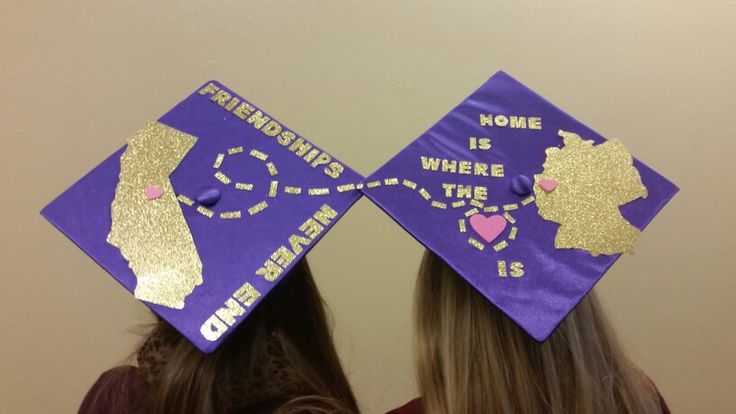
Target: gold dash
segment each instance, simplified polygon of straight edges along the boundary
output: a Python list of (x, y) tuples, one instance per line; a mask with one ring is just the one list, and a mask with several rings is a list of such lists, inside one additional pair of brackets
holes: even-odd
[(451, 203), (452, 207), (454, 208), (458, 208), (466, 206), (466, 202), (463, 200), (459, 200)]
[(316, 196), (327, 195), (329, 194), (329, 188), (309, 188), (308, 190), (308, 194), (312, 196)]
[(205, 207), (200, 205), (196, 209), (199, 213), (209, 218), (212, 218), (214, 214), (215, 213), (211, 210)]
[(340, 185), (336, 187), (338, 192), (343, 192), (350, 191), (355, 189), (355, 184), (349, 183), (351, 184), (348, 184)]
[(533, 196), (529, 196), (529, 197), (521, 201), (521, 204), (525, 206), (535, 201), (535, 197)]
[(515, 204), (505, 204), (503, 207), (504, 211), (510, 211), (518, 209), (518, 204), (514, 203)]
[(413, 190), (415, 190), (417, 186), (417, 184), (411, 180), (405, 179), (402, 181), (402, 185)]
[(271, 181), (268, 196), (271, 197), (276, 197), (276, 196), (278, 192), (278, 181), (274, 180), (275, 181)]
[(288, 194), (301, 194), (301, 187), (284, 186), (284, 192)]
[(177, 200), (184, 204), (188, 206), (193, 206), (195, 201), (181, 194), (180, 193), (177, 197)]
[(484, 246), (485, 247), (482, 243), (475, 239), (469, 236), (468, 243), (479, 250), (484, 250)]
[(254, 205), (248, 209), (248, 213), (252, 216), (262, 211), (268, 207), (268, 203), (264, 200)]
[(431, 198), (431, 196), (428, 191), (424, 188), (420, 188), (418, 191), (421, 196), (426, 200), (432, 199)]
[(255, 149), (253, 149), (250, 151), (250, 155), (253, 157), (262, 161), (265, 161), (268, 157), (268, 155)]
[(504, 240), (494, 245), (493, 248), (496, 252), (500, 251), (507, 247), (508, 245), (507, 241)]
[(479, 210), (476, 208), (474, 208), (465, 212), (465, 216), (468, 217), (472, 216), (479, 213)]
[(459, 219), (458, 222), (459, 228), (459, 230), (461, 233), (465, 233), (466, 231), (466, 224), (465, 219)]
[(225, 154), (223, 153), (218, 153), (218, 156), (217, 154), (216, 159), (213, 165), (213, 168), (220, 168), (224, 160), (225, 156)]
[(498, 206), (488, 206), (483, 209), (484, 212), (488, 212), (488, 213), (492, 212), (496, 212), (499, 210)]
[(226, 185), (230, 184), (231, 183), (231, 179), (223, 173), (221, 171), (217, 171), (214, 175), (215, 178), (219, 181)]
[(374, 181), (373, 181), (366, 183), (366, 188), (372, 188), (379, 187), (381, 184), (382, 183), (378, 180)]
[(515, 240), (518, 230), (519, 229), (515, 226), (514, 225), (511, 229), (510, 233), (508, 237), (511, 240)]
[(508, 212), (504, 212), (503, 215), (507, 220), (509, 222), (513, 224), (516, 222), (515, 218), (509, 213)]
[(253, 184), (248, 183), (244, 183), (236, 182), (235, 184), (235, 188), (238, 190), (242, 190), (249, 191), (253, 189)]
[(473, 206), (481, 209), (484, 207), (484, 203), (483, 203), (479, 201), (474, 199), (470, 201), (469, 204)]
[(266, 165), (267, 168), (270, 175), (273, 176), (277, 175), (278, 173), (278, 171), (276, 167), (272, 162), (268, 162)]
[(447, 209), (447, 204), (442, 202), (435, 201), (431, 201), (431, 206), (436, 208), (443, 209)]
[(244, 151), (244, 148), (241, 146), (237, 147), (234, 147), (227, 150), (227, 153), (230, 155), (241, 153)]
[(387, 186), (391, 186), (398, 185), (399, 183), (398, 178), (388, 178), (384, 179), (384, 184)]
[(219, 217), (221, 219), (237, 219), (241, 218), (241, 212), (242, 211), (239, 210), (235, 211), (220, 212)]
[(364, 186), (363, 183), (360, 183), (356, 184), (355, 188), (359, 190), (362, 189), (363, 189)]

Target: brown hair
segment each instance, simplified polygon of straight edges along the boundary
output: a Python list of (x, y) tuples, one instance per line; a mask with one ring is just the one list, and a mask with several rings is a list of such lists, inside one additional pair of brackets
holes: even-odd
[[(170, 350), (163, 363), (159, 365), (145, 406), (151, 407), (144, 412), (158, 414), (205, 413), (235, 413), (251, 407), (239, 407), (240, 396), (234, 394), (243, 389), (232, 385), (248, 381), (248, 375), (268, 380), (268, 376), (263, 376), (265, 357), (272, 351), (267, 348), (275, 342), (279, 344), (280, 362), (298, 382), (298, 388), (279, 390), (278, 395), (263, 396), (272, 400), (253, 402), (266, 404), (274, 413), (358, 413), (357, 403), (340, 363), (333, 343), (327, 310), (314, 281), (305, 258), (293, 267), (286, 277), (253, 311), (246, 321), (212, 353), (205, 355), (163, 320), (159, 320), (149, 336), (158, 335), (172, 339), (166, 349)], [(116, 398), (124, 405), (125, 400), (131, 401), (130, 396), (121, 395)], [(121, 409), (120, 413), (128, 413), (128, 409)]]
[(551, 336), (542, 344), (535, 341), (434, 254), (426, 252), (420, 266), (415, 295), (415, 351), (418, 384), (426, 414), (545, 413), (559, 414), (644, 413), (661, 413), (658, 394), (652, 383), (627, 359), (613, 333), (595, 294), (591, 292), (572, 312)]

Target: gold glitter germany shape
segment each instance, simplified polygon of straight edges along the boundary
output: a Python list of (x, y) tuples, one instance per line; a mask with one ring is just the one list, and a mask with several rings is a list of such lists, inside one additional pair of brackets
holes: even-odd
[[(121, 157), (120, 175), (111, 209), (112, 225), (107, 241), (118, 248), (137, 278), (134, 296), (141, 300), (172, 308), (183, 309), (185, 299), (202, 281), (202, 264), (188, 226), (186, 222), (169, 179), (170, 175), (195, 143), (197, 138), (155, 121), (149, 121), (146, 126), (129, 139), (127, 148)], [(164, 190), (160, 197), (150, 200), (145, 195), (146, 188), (153, 184)]]
[[(560, 224), (555, 240), (555, 248), (576, 248), (586, 250), (595, 256), (602, 254), (608, 255), (626, 252), (633, 253), (633, 245), (641, 232), (621, 215), (619, 207), (636, 199), (647, 196), (647, 189), (643, 184), (638, 171), (633, 165), (633, 158), (625, 146), (616, 139), (594, 146), (592, 141), (585, 141), (577, 134), (560, 130), (558, 134), (564, 141), (564, 148), (547, 148), (543, 173), (535, 176), (534, 190), (540, 215), (545, 219)], [(538, 186), (541, 178), (557, 180), (558, 184), (553, 191), (547, 192)]]

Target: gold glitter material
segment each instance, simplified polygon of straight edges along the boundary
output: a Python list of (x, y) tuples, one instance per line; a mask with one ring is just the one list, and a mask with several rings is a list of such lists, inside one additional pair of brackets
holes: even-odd
[(276, 197), (278, 192), (278, 181), (274, 180), (275, 181), (271, 181), (269, 190), (268, 195), (268, 197)]
[(251, 191), (253, 188), (253, 184), (247, 183), (236, 182), (235, 184), (235, 188), (238, 190), (240, 190)]
[(359, 190), (362, 189), (363, 189), (364, 186), (363, 183), (360, 183), (356, 184), (355, 188)]
[(442, 202), (435, 201), (431, 201), (431, 206), (436, 208), (443, 209), (447, 209), (447, 204)]
[(299, 187), (285, 186), (284, 188), (284, 192), (288, 194), (293, 194), (298, 195), (296, 194), (301, 194), (302, 189)]
[(337, 186), (337, 190), (338, 192), (342, 192), (351, 191), (355, 189), (355, 185), (351, 183), (352, 184), (346, 184)]
[(387, 178), (385, 179), (384, 180), (384, 185), (389, 186), (398, 185), (399, 183), (398, 178)]
[(461, 200), (453, 202), (452, 201), (451, 206), (454, 208), (458, 208), (466, 206), (466, 202), (464, 200)]
[(188, 206), (193, 206), (195, 202), (194, 201), (188, 197), (181, 194), (177, 196), (177, 200), (184, 204)]
[(475, 239), (469, 236), (468, 243), (479, 250), (484, 250), (485, 246), (482, 243)]
[(213, 165), (213, 168), (217, 169), (218, 167), (219, 169), (223, 162), (224, 161), (225, 155), (224, 153), (218, 153), (218, 156), (217, 154), (216, 159)]
[[(169, 177), (187, 153), (195, 144), (197, 138), (155, 121), (151, 121), (129, 139), (127, 148), (120, 159), (120, 173), (111, 207), (112, 225), (106, 241), (117, 247), (136, 276), (135, 297), (144, 301), (176, 309), (184, 309), (185, 300), (202, 281), (202, 264), (187, 223), (177, 200), (187, 205), (189, 198), (175, 196)], [(147, 200), (144, 191), (148, 185), (159, 185), (164, 191), (163, 196), (153, 200)]]
[(493, 212), (497, 212), (499, 209), (499, 207), (497, 206), (488, 206), (484, 208), (483, 211), (489, 213)]
[(417, 184), (411, 180), (405, 179), (402, 181), (402, 185), (413, 190), (415, 190), (417, 186)]
[(513, 240), (515, 240), (516, 237), (518, 232), (518, 228), (515, 226), (513, 226), (510, 231), (510, 235), (509, 233), (508, 239)]
[(481, 202), (477, 200), (474, 199), (469, 202), (470, 205), (481, 209), (484, 207), (484, 203)]
[(465, 219), (459, 219), (458, 222), (459, 227), (459, 231), (462, 233), (463, 233), (467, 232)]
[(271, 176), (274, 176), (278, 174), (278, 171), (276, 167), (272, 162), (268, 162), (266, 165), (268, 171)]
[(498, 260), (497, 263), (498, 275), (501, 277), (507, 277), (507, 269), (506, 262), (503, 260)]
[(477, 208), (473, 208), (473, 209), (466, 211), (465, 214), (466, 217), (470, 217), (474, 215), (479, 213), (479, 211)]
[(512, 204), (508, 204), (504, 205), (503, 206), (504, 211), (512, 211), (518, 209), (518, 204), (514, 204), (516, 203)]
[(268, 203), (264, 200), (254, 205), (248, 209), (248, 213), (252, 216), (262, 211), (268, 207)]
[[(621, 215), (619, 207), (639, 198), (648, 196), (637, 169), (633, 165), (633, 158), (625, 146), (615, 139), (596, 145), (571, 132), (559, 131), (558, 135), (563, 138), (564, 148), (551, 147), (546, 150), (547, 155), (542, 174), (535, 176), (534, 190), (539, 213), (544, 219), (560, 224), (555, 240), (555, 248), (577, 248), (589, 251), (594, 256), (601, 254), (608, 255), (633, 251), (633, 245), (641, 232)], [(538, 183), (541, 178), (553, 179), (559, 182), (555, 190), (548, 193), (539, 187)]]
[(232, 295), (246, 306), (250, 307), (262, 294), (254, 287), (250, 283), (246, 282)]
[(220, 212), (219, 217), (221, 219), (237, 219), (241, 218), (241, 212), (242, 211), (239, 210), (235, 211)]
[(366, 187), (369, 189), (377, 187), (379, 187), (381, 184), (382, 183), (378, 180), (374, 181), (373, 181), (366, 183)]
[(498, 252), (502, 250), (508, 246), (508, 242), (505, 240), (502, 241), (494, 245), (493, 248), (496, 252)]
[(308, 195), (313, 196), (317, 196), (328, 195), (329, 193), (329, 188), (309, 188), (308, 191)]
[(201, 205), (196, 208), (196, 211), (205, 216), (209, 218), (212, 218), (214, 214), (214, 212), (213, 211)]
[(513, 224), (517, 222), (516, 221), (514, 217), (509, 213), (508, 212), (504, 212), (503, 215), (506, 219), (508, 222)]
[(268, 157), (268, 155), (259, 151), (255, 149), (252, 149), (249, 154), (253, 157), (262, 161), (266, 161)]
[(525, 206), (535, 201), (535, 197), (534, 196), (530, 196), (525, 199), (521, 201), (521, 203), (524, 207)]
[(214, 175), (215, 178), (219, 181), (226, 185), (228, 185), (231, 183), (231, 179), (223, 173), (221, 171), (217, 171)]
[(420, 188), (418, 191), (419, 194), (426, 200), (430, 200), (431, 198), (431, 196), (428, 191), (424, 188)]
[(228, 155), (231, 155), (241, 153), (245, 150), (244, 149), (242, 146), (237, 146), (239, 147), (234, 147), (227, 150)]

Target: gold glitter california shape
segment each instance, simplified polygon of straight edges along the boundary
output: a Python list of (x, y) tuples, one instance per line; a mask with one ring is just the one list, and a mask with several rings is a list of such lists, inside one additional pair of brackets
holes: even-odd
[[(577, 134), (560, 130), (558, 134), (563, 140), (564, 148), (548, 148), (542, 174), (535, 176), (534, 190), (540, 215), (545, 219), (560, 224), (555, 240), (555, 248), (576, 248), (586, 250), (595, 256), (602, 254), (608, 255), (626, 252), (633, 253), (633, 245), (641, 232), (621, 215), (619, 207), (641, 197), (646, 198), (647, 192), (638, 171), (633, 165), (633, 159), (629, 151), (620, 141), (613, 139), (599, 145), (593, 145), (593, 141), (583, 139)], [(547, 192), (539, 186), (539, 179), (557, 180), (557, 186), (553, 191)]]
[[(112, 225), (107, 241), (118, 248), (135, 274), (137, 281), (134, 294), (140, 300), (172, 308), (183, 309), (185, 299), (202, 281), (202, 264), (189, 229), (175, 195), (169, 176), (196, 142), (197, 138), (155, 121), (149, 121), (146, 126), (129, 139), (127, 148), (121, 157), (120, 175), (111, 207)], [(145, 193), (147, 186), (159, 186), (164, 192), (159, 198), (149, 199)]]

